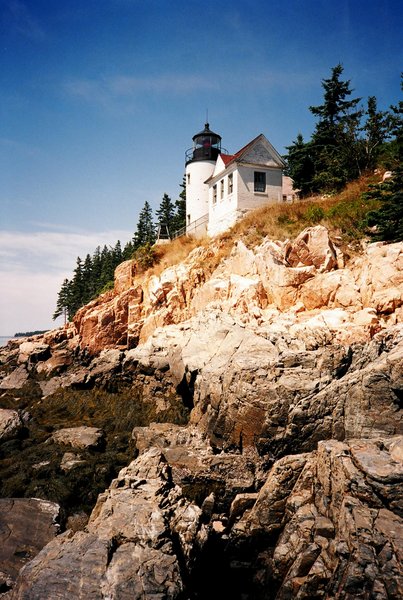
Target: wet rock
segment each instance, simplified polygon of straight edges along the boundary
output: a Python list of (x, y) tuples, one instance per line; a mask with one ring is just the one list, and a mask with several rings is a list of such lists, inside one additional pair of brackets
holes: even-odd
[(0, 442), (5, 441), (17, 436), (23, 425), (19, 412), (11, 409), (4, 409), (0, 408)]
[(170, 481), (167, 466), (159, 450), (152, 448), (123, 470), (105, 493), (101, 494), (85, 531), (72, 532), (67, 531), (45, 547), (40, 554), (21, 571), (13, 596), (15, 600), (38, 598), (42, 600), (54, 600), (69, 597), (85, 600), (88, 596), (95, 599), (128, 597), (139, 600), (145, 598), (164, 598), (171, 600), (182, 597), (184, 586), (170, 528), (170, 519), (178, 534), (182, 556), (191, 556), (198, 532), (200, 509), (191, 506), (181, 495), (179, 490)]
[(134, 428), (133, 435), (137, 448), (142, 452), (151, 447), (158, 447), (161, 451), (171, 470), (173, 481), (182, 488), (184, 495), (204, 509), (206, 514), (213, 510), (222, 511), (224, 507), (228, 510), (231, 503), (237, 494), (246, 490), (253, 490), (257, 479), (256, 472), (259, 468), (259, 457), (246, 454), (230, 453), (215, 454), (209, 442), (196, 428), (175, 426), (171, 424), (152, 424), (146, 428)]
[(103, 433), (101, 429), (93, 427), (81, 426), (80, 427), (64, 428), (53, 433), (50, 439), (55, 443), (72, 446), (74, 448), (80, 449), (93, 447), (94, 448), (100, 445), (103, 439)]
[(1, 381), (0, 385), (0, 389), (4, 390), (21, 389), (26, 383), (28, 379), (29, 374), (24, 365), (22, 365), (14, 370)]
[(33, 498), (15, 498), (11, 499), (0, 499), (0, 562), (3, 579), (13, 582), (16, 578), (20, 569), (40, 551), (49, 541), (55, 537), (59, 530), (58, 520), (59, 514), (59, 506), (55, 503)]
[(63, 455), (60, 467), (63, 471), (68, 471), (80, 465), (85, 464), (85, 460), (81, 459), (80, 455), (74, 454), (76, 453), (67, 452)]
[[(261, 572), (256, 595), (264, 594), (265, 587), (275, 590), (275, 599), (284, 600), (294, 596), (304, 600), (314, 598), (399, 598), (402, 592), (401, 559), (401, 542), (403, 531), (402, 512), (398, 503), (392, 503), (403, 491), (403, 478), (400, 464), (396, 463), (386, 449), (387, 440), (353, 440), (347, 443), (332, 441), (319, 442), (317, 452), (298, 457), (288, 457), (277, 462), (257, 498), (255, 506), (233, 528), (231, 535), (238, 539), (253, 533), (256, 547), (266, 544), (275, 527), (282, 531), (268, 555), (272, 557), (266, 562), (266, 573)], [(301, 459), (304, 463), (301, 471)]]

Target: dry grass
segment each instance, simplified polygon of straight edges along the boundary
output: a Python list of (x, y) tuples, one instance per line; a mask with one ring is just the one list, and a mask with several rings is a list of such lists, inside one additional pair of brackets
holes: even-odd
[(369, 184), (379, 181), (379, 176), (362, 176), (359, 180), (349, 183), (342, 192), (334, 196), (326, 197), (315, 196), (290, 204), (274, 204), (263, 207), (249, 214), (232, 228), (229, 234), (233, 239), (241, 237), (245, 244), (252, 247), (260, 243), (266, 236), (280, 240), (294, 237), (309, 225), (322, 224), (330, 230), (331, 235), (336, 236), (346, 245), (365, 236), (365, 218), (367, 213), (376, 206), (372, 203), (363, 201), (361, 197), (363, 192), (367, 190)]
[(185, 260), (193, 249), (199, 246), (207, 243), (207, 240), (202, 240), (184, 236), (168, 243), (159, 245), (154, 247), (156, 252), (156, 263), (146, 271), (146, 276), (156, 275), (160, 275), (164, 270)]
[(364, 176), (348, 185), (342, 192), (334, 196), (326, 197), (315, 196), (290, 204), (271, 204), (251, 212), (228, 231), (218, 236), (213, 240), (207, 238), (197, 239), (184, 236), (167, 244), (156, 247), (156, 264), (146, 271), (146, 275), (160, 275), (162, 271), (185, 260), (193, 249), (201, 247), (211, 251), (204, 254), (202, 267), (207, 272), (212, 272), (224, 258), (228, 256), (235, 240), (240, 238), (250, 248), (260, 244), (265, 237), (280, 240), (296, 237), (306, 226), (322, 224), (328, 228), (332, 237), (337, 239), (344, 248), (351, 247), (366, 235), (365, 218), (368, 211), (377, 207), (374, 203), (362, 200), (362, 193), (366, 191), (370, 184), (379, 182), (379, 175)]

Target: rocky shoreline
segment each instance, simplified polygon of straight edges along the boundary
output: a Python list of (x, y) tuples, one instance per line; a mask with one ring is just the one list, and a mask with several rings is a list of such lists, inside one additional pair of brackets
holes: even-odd
[(322, 227), (309, 228), (291, 243), (266, 240), (254, 250), (237, 241), (228, 257), (221, 261), (219, 244), (194, 250), (185, 262), (148, 277), (137, 275), (135, 262), (129, 260), (116, 269), (115, 289), (80, 310), (73, 324), (41, 336), (11, 341), (0, 353), (0, 595), (8, 599), (102, 598), (221, 599), (402, 598), (401, 560), (403, 533), (403, 429), (401, 404), (403, 396), (403, 244), (372, 244), (348, 261)]

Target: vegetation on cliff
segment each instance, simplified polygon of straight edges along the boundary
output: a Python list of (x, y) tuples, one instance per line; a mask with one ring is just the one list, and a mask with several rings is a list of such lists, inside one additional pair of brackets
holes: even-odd
[[(241, 236), (245, 243), (251, 245), (259, 244), (265, 235), (279, 240), (296, 235), (308, 225), (324, 224), (343, 245), (371, 236), (375, 240), (398, 241), (403, 239), (402, 164), (403, 102), (391, 107), (390, 111), (378, 111), (376, 97), (368, 98), (366, 110), (360, 106), (360, 98), (350, 99), (352, 92), (349, 81), (342, 81), (343, 66), (339, 64), (332, 69), (331, 77), (322, 81), (324, 91), (323, 104), (309, 108), (318, 121), (310, 141), (304, 142), (301, 133), (288, 149), (287, 172), (293, 179), (295, 188), (300, 190), (302, 201), (292, 204), (272, 205), (259, 209), (219, 237), (223, 256), (234, 239)], [(119, 240), (114, 247), (97, 248), (92, 256), (88, 253), (84, 261), (78, 256), (72, 279), (65, 279), (59, 292), (53, 319), (63, 315), (70, 321), (78, 309), (102, 293), (113, 288), (114, 269), (124, 260), (135, 258), (140, 272), (151, 268), (161, 261), (165, 267), (182, 259), (195, 245), (187, 241), (176, 241), (158, 250), (154, 246), (160, 227), (171, 234), (185, 225), (186, 188), (184, 180), (181, 185), (182, 191), (174, 204), (166, 192), (154, 217), (150, 204), (146, 201), (141, 211), (133, 238), (122, 248)], [(380, 174), (390, 168), (394, 174), (389, 179), (380, 183)]]
[(360, 103), (362, 98), (351, 98), (352, 91), (349, 80), (342, 81), (343, 66), (339, 64), (332, 69), (330, 78), (322, 80), (323, 94), (323, 101), (321, 105), (308, 107), (312, 114), (318, 119), (311, 139), (305, 142), (300, 132), (288, 150), (286, 158), (288, 172), (303, 197), (319, 193), (334, 193), (340, 191), (349, 182), (374, 169), (381, 163), (388, 169), (394, 169), (399, 159), (396, 150), (396, 145), (387, 143), (396, 134), (397, 116), (394, 107), (391, 111), (379, 111), (375, 96), (369, 97), (365, 109)]
[(182, 190), (175, 205), (167, 194), (164, 195), (159, 208), (156, 212), (156, 223), (150, 204), (146, 201), (141, 211), (133, 238), (122, 247), (119, 239), (114, 247), (97, 247), (92, 255), (88, 254), (84, 261), (78, 256), (72, 278), (64, 280), (59, 292), (53, 320), (64, 314), (65, 320), (71, 320), (77, 310), (102, 293), (112, 288), (115, 268), (122, 262), (131, 258), (135, 258), (143, 270), (152, 266), (157, 259), (157, 253), (153, 248), (159, 226), (167, 226), (169, 231), (173, 232), (185, 225), (185, 186), (183, 181), (181, 185)]

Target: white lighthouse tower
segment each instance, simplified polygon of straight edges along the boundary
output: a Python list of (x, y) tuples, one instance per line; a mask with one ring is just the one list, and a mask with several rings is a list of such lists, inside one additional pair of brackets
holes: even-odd
[(211, 131), (209, 127), (209, 123), (206, 123), (204, 130), (198, 133), (193, 136), (193, 147), (186, 151), (186, 168), (185, 172), (186, 182), (186, 234), (198, 237), (202, 237), (206, 234), (207, 230), (209, 206), (208, 207), (209, 190), (208, 185), (204, 182), (213, 174), (218, 156), (221, 152), (221, 136)]

